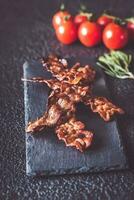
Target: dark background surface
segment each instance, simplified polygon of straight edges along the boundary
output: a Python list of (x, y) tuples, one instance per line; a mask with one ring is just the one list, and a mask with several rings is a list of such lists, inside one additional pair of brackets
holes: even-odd
[[(99, 199), (118, 199), (120, 200), (133, 199), (134, 193), (134, 172), (132, 169), (134, 166), (134, 112), (134, 108), (133, 104), (134, 100), (134, 82), (126, 80), (124, 81), (108, 78), (109, 87), (114, 100), (119, 102), (120, 104), (125, 110), (127, 114), (118, 119), (120, 129), (126, 149), (131, 168), (131, 170), (98, 174), (53, 177), (39, 179), (35, 178), (30, 178), (25, 175), (25, 144), (24, 119), (23, 85), (20, 80), (22, 76), (22, 65), (25, 60), (36, 59), (48, 52), (57, 52), (63, 55), (69, 55), (76, 56), (80, 54), (84, 56), (97, 57), (105, 51), (105, 47), (98, 47), (91, 49), (84, 47), (79, 44), (75, 44), (69, 47), (60, 45), (56, 39), (50, 24), (52, 15), (59, 5), (60, 1), (28, 0), (30, 1), (14, 0), (12, 1), (4, 0), (0, 2), (0, 71), (0, 121), (0, 193), (0, 199), (23, 200), (23, 199), (30, 200), (38, 199), (41, 200), (57, 200), (68, 199), (72, 200)], [(93, 0), (91, 1), (84, 1), (92, 11), (99, 13), (105, 9), (110, 9), (114, 15), (115, 14), (119, 16), (128, 16), (133, 12), (134, 4), (132, 0), (114, 0), (110, 1), (104, 0)], [(80, 1), (66, 1), (69, 9), (76, 12)], [(132, 53), (132, 46), (125, 50)]]

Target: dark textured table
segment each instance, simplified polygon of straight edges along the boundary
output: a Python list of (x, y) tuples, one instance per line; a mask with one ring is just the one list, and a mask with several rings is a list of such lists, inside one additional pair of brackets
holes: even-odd
[[(11, 1), (7, 0), (0, 0), (0, 70), (1, 68), (0, 77), (0, 120), (1, 118), (0, 126), (0, 199), (21, 200), (25, 199), (28, 200), (54, 200), (60, 200), (64, 199), (77, 200), (90, 199), (94, 200), (103, 199), (110, 199), (129, 200), (133, 199), (134, 191), (134, 172), (132, 169), (134, 165), (134, 107), (133, 103), (134, 99), (134, 82), (126, 80), (124, 81), (108, 78), (109, 87), (111, 91), (114, 100), (116, 101), (120, 100), (120, 104), (125, 110), (127, 114), (118, 119), (120, 129), (123, 139), (131, 169), (126, 171), (103, 173), (99, 174), (61, 176), (57, 177), (44, 178), (40, 179), (27, 177), (25, 174), (25, 144), (24, 121), (23, 83), (21, 82), (22, 72), (22, 65), (25, 60), (35, 59), (39, 58), (47, 52), (57, 52), (63, 55), (71, 54), (71, 55), (75, 56), (79, 55), (78, 46), (82, 55), (88, 55), (91, 57), (96, 57), (106, 50), (104, 47), (98, 47), (90, 49), (79, 44), (75, 44), (69, 47), (61, 45), (54, 37), (54, 33), (51, 27), (51, 16), (58, 7), (60, 2), (52, 0), (47, 1), (39, 0), (20, 1), (16, 0)], [(95, 0), (93, 1), (84, 1), (92, 11), (99, 13), (105, 9), (110, 8), (113, 14), (121, 16), (129, 16), (133, 12), (134, 4), (133, 0), (114, 0), (110, 1), (104, 0), (100, 1)], [(80, 1), (66, 1), (69, 9), (76, 12)], [(126, 49), (127, 52), (132, 52), (132, 46)]]

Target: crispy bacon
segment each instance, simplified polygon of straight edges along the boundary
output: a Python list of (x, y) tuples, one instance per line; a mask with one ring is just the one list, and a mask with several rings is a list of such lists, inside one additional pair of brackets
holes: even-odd
[(31, 79), (26, 79), (28, 80), (22, 79), (23, 81), (34, 82), (46, 84), (48, 85), (48, 87), (55, 91), (58, 91), (58, 93), (67, 95), (70, 99), (71, 101), (78, 102), (82, 101), (83, 97), (85, 97), (87, 95), (91, 95), (92, 93), (92, 86), (86, 85), (72, 85), (66, 82), (62, 81), (62, 82), (56, 79), (53, 79), (47, 80), (40, 77), (34, 77)]
[(66, 59), (62, 59), (57, 57), (58, 56), (53, 55), (49, 55), (51, 56), (47, 56), (49, 57), (45, 59), (43, 57), (42, 61), (43, 67), (44, 67), (49, 71), (51, 72), (53, 76), (57, 78), (58, 80), (62, 80), (65, 75), (66, 71), (68, 71), (67, 66), (68, 64)]
[(91, 98), (90, 98), (86, 104), (89, 105), (90, 105), (92, 111), (98, 113), (105, 121), (109, 121), (113, 116), (113, 115), (117, 113), (119, 114), (123, 114), (125, 112), (122, 109), (116, 106), (109, 101), (104, 97), (93, 97)]
[(66, 71), (66, 75), (63, 80), (73, 85), (80, 84), (85, 84), (83, 83), (87, 84), (92, 82), (95, 78), (95, 70), (93, 70), (93, 68), (88, 65), (86, 65), (83, 67), (79, 64), (81, 63), (76, 63), (70, 70), (69, 69), (67, 73)]
[(53, 105), (49, 107), (47, 112), (39, 119), (35, 120), (37, 121), (31, 122), (29, 123), (26, 129), (26, 132), (34, 133), (42, 130), (47, 127), (51, 127), (55, 125), (58, 121), (62, 113), (62, 112), (59, 106), (57, 105)]
[(75, 106), (73, 102), (71, 101), (70, 101), (69, 97), (65, 95), (60, 95), (59, 93), (59, 97), (57, 94), (53, 94), (49, 100), (48, 107), (47, 111), (44, 114), (41, 118), (36, 120), (37, 121), (31, 122), (29, 123), (26, 129), (26, 132), (30, 132), (33, 133), (41, 130), (47, 127), (52, 127), (63, 122), (64, 122), (74, 114), (76, 110), (75, 111)]
[(52, 73), (54, 78), (49, 80), (44, 79), (40, 77), (33, 77), (32, 79), (28, 80), (23, 79), (23, 81), (36, 82), (46, 84), (51, 90), (48, 98), (48, 102), (47, 109), (43, 116), (35, 121), (28, 124), (26, 131), (31, 133), (38, 132), (45, 128), (50, 127), (55, 127), (55, 131), (59, 139), (64, 141), (67, 146), (71, 146), (77, 149), (82, 152), (92, 144), (93, 133), (85, 129), (85, 125), (81, 121), (77, 121), (75, 117), (76, 109), (76, 103), (81, 102), (90, 107), (92, 111), (98, 113), (105, 121), (109, 121), (115, 113), (123, 114), (123, 110), (110, 102), (104, 97), (93, 97), (92, 92), (92, 83), (95, 78), (95, 70), (91, 67), (89, 65), (81, 66), (80, 63), (76, 63), (72, 68), (67, 68), (68, 66), (66, 59), (61, 59), (56, 56), (51, 55), (46, 59), (42, 59), (42, 63), (45, 68)]
[(69, 121), (64, 124), (62, 124), (56, 128), (56, 131), (55, 131), (59, 139), (64, 141), (66, 145), (66, 146), (70, 146), (74, 147), (80, 151), (83, 152), (83, 150), (87, 149), (91, 144), (93, 136), (93, 133), (84, 129), (85, 127), (84, 123), (80, 122), (82, 121), (78, 121), (74, 118), (71, 118)]
[(44, 67), (46, 67), (47, 70), (51, 72), (53, 76), (57, 78), (58, 80), (68, 82), (66, 83), (73, 84), (78, 84), (78, 83), (83, 81), (88, 83), (93, 81), (95, 77), (95, 70), (91, 67), (89, 65), (85, 65), (83, 68), (80, 64), (81, 63), (77, 63), (70, 69), (67, 68), (67, 63), (66, 59), (59, 59), (58, 57), (51, 55), (46, 59), (42, 59), (42, 63)]

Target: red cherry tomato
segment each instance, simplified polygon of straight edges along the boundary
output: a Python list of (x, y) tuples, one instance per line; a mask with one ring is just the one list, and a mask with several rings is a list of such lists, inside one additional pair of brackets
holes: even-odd
[(109, 24), (105, 27), (105, 28), (103, 32), (103, 41), (106, 47), (110, 49), (120, 49), (124, 47), (124, 45), (125, 47), (128, 41), (128, 33), (126, 28), (115, 23), (111, 23)]
[(91, 47), (96, 45), (100, 43), (101, 41), (102, 36), (102, 32), (100, 27), (97, 23), (88, 21), (84, 22), (80, 25), (80, 26), (78, 30), (78, 35), (79, 39), (81, 42), (83, 44), (88, 47)]
[(72, 17), (68, 11), (60, 11), (58, 12), (53, 16), (52, 21), (53, 26), (55, 29), (62, 24), (62, 23), (65, 18), (66, 17), (70, 18), (71, 21), (72, 19)]
[(112, 22), (113, 22), (113, 18), (107, 15), (103, 15), (99, 17), (97, 21), (97, 22), (100, 26), (104, 28), (106, 25)]
[(130, 22), (127, 23), (127, 28), (128, 32), (129, 40), (134, 42), (134, 23)]
[(56, 29), (56, 35), (59, 41), (63, 43), (64, 44), (70, 44), (77, 40), (77, 28), (73, 21), (69, 20), (64, 20), (60, 26)]
[(82, 23), (88, 20), (88, 17), (86, 15), (82, 14), (77, 14), (79, 15), (76, 15), (74, 19), (74, 23), (78, 26)]

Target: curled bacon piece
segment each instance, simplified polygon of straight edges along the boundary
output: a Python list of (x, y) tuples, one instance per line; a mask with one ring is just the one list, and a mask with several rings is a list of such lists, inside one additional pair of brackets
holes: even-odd
[(67, 63), (66, 59), (60, 59), (56, 56), (51, 55), (46, 59), (42, 59), (42, 62), (43, 66), (47, 68), (47, 70), (51, 72), (53, 76), (57, 78), (58, 80), (68, 82), (66, 83), (73, 84), (78, 84), (78, 83), (83, 81), (88, 83), (93, 81), (95, 77), (95, 70), (91, 67), (89, 65), (85, 65), (83, 68), (80, 64), (81, 63), (76, 63), (71, 69), (67, 68)]
[(75, 118), (71, 118), (69, 121), (64, 124), (62, 124), (56, 128), (56, 133), (59, 139), (64, 141), (66, 145), (66, 146), (70, 146), (74, 147), (80, 151), (82, 152), (91, 145), (92, 140), (93, 136), (93, 133), (89, 131), (85, 130), (84, 131), (85, 125), (80, 121), (76, 121), (76, 119)]
[(42, 61), (43, 67), (44, 67), (49, 71), (51, 72), (53, 76), (57, 78), (59, 80), (63, 80), (63, 78), (65, 75), (66, 71), (68, 71), (67, 66), (67, 60), (65, 59), (61, 59), (54, 55), (49, 55), (51, 56), (47, 56), (49, 57), (45, 59), (43, 57)]
[(95, 78), (95, 70), (91, 67), (89, 65), (85, 65), (84, 67), (79, 64), (81, 63), (76, 63), (67, 73), (66, 71), (66, 75), (63, 80), (69, 83), (74, 85), (77, 84), (85, 84), (83, 83), (87, 84), (92, 82)]
[(22, 79), (23, 81), (34, 82), (46, 84), (48, 85), (48, 87), (55, 91), (57, 91), (61, 94), (67, 95), (70, 99), (71, 101), (78, 102), (82, 101), (83, 97), (87, 96), (85, 95), (90, 95), (91, 97), (92, 91), (92, 86), (90, 85), (72, 85), (66, 82), (62, 81), (62, 82), (56, 79), (53, 79), (47, 80), (40, 77), (34, 77), (31, 79), (26, 79), (28, 80)]
[(52, 127), (58, 124), (62, 123), (70, 118), (74, 114), (76, 110), (75, 111), (75, 106), (73, 102), (71, 101), (70, 100), (68, 96), (64, 95), (64, 96), (59, 94), (59, 97), (57, 94), (53, 94), (50, 98), (49, 101), (48, 108), (47, 110), (41, 118), (36, 120), (37, 121), (31, 122), (29, 123), (26, 129), (26, 132), (30, 132), (33, 133), (41, 130), (47, 127)]
[(41, 118), (36, 120), (37, 121), (31, 122), (29, 123), (26, 129), (26, 132), (34, 133), (38, 131), (40, 131), (47, 127), (47, 126), (50, 127), (54, 126), (58, 121), (60, 117), (62, 112), (59, 106), (57, 105), (52, 105), (48, 110)]
[(117, 113), (122, 114), (125, 112), (120, 108), (116, 106), (109, 101), (104, 97), (93, 97), (91, 98), (90, 98), (86, 104), (89, 105), (90, 105), (92, 111), (95, 112), (99, 113), (99, 114), (105, 121), (109, 121), (112, 117), (113, 115)]

